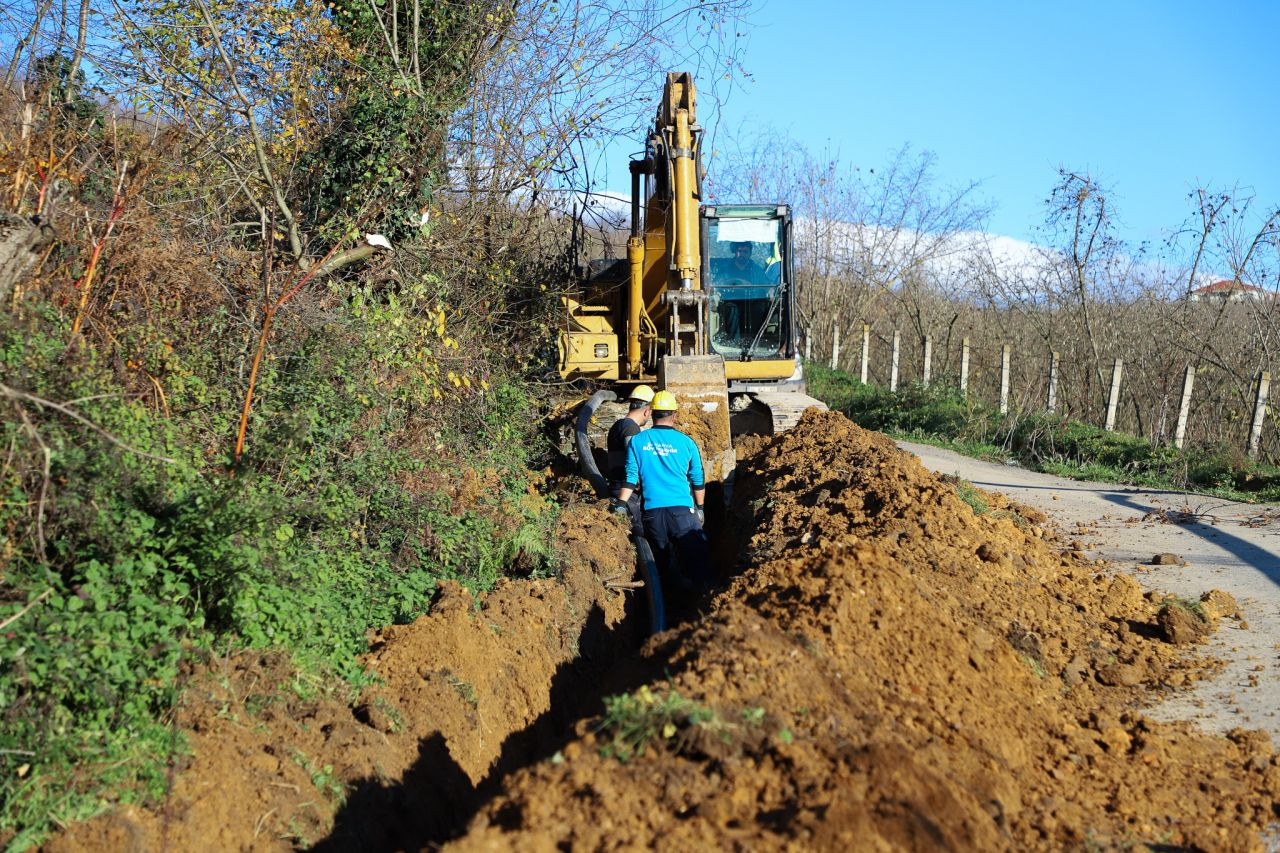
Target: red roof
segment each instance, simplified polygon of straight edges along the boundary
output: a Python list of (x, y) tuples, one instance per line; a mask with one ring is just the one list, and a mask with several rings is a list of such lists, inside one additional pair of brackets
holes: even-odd
[(1263, 293), (1270, 293), (1260, 287), (1233, 280), (1222, 280), (1190, 291), (1195, 294), (1204, 294), (1235, 291), (1239, 291)]

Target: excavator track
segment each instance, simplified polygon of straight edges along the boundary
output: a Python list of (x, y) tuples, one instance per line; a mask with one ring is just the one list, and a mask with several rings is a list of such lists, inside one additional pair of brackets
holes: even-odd
[(733, 435), (753, 434), (776, 435), (793, 428), (807, 409), (814, 408), (825, 411), (829, 408), (821, 401), (801, 393), (786, 391), (758, 391), (735, 399), (732, 409), (731, 426)]

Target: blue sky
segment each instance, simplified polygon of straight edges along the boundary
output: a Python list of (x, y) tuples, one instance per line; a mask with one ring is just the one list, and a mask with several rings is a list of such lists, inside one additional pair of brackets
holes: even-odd
[(1032, 240), (1059, 165), (1090, 172), (1110, 188), (1125, 240), (1157, 240), (1192, 212), (1186, 195), (1198, 184), (1251, 187), (1261, 206), (1274, 210), (1280, 198), (1280, 2), (1128, 2), (954, 2), (859, 3), (769, 0), (754, 10), (742, 63), (752, 78), (726, 100), (721, 134), (759, 123), (782, 128), (815, 152), (831, 148), (848, 164), (877, 167), (903, 144), (938, 154), (938, 177), (946, 184), (982, 181), (981, 193), (995, 205), (990, 232)]

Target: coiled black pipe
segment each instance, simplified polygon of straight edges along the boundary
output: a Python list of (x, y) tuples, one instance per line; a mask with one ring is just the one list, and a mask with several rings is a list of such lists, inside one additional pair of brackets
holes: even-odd
[(587, 479), (599, 497), (610, 497), (609, 485), (596, 466), (587, 434), (587, 428), (596, 410), (601, 403), (614, 401), (618, 398), (613, 390), (600, 390), (591, 396), (583, 405), (578, 414), (575, 432), (575, 443), (579, 459), (581, 472)]
[(650, 634), (656, 634), (665, 630), (665, 605), (658, 571), (649, 543), (641, 536), (633, 535), (637, 556), (637, 567), (644, 582), (644, 587), (650, 615)]

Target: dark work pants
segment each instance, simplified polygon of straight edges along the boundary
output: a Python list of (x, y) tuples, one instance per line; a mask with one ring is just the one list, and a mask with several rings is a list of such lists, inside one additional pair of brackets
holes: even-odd
[(707, 538), (691, 507), (662, 507), (643, 511), (645, 535), (650, 544), (664, 587), (664, 591), (692, 586), (704, 589), (711, 587), (711, 570)]

